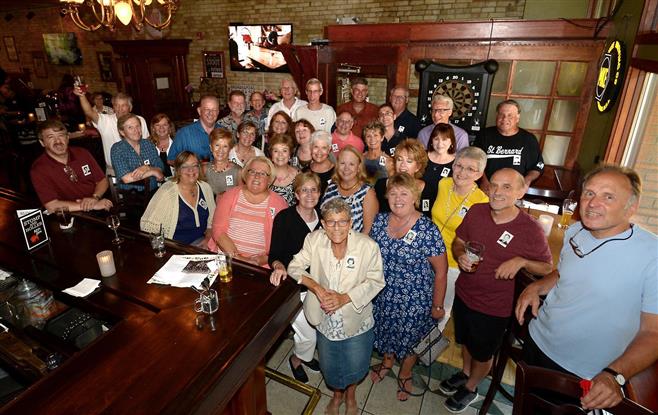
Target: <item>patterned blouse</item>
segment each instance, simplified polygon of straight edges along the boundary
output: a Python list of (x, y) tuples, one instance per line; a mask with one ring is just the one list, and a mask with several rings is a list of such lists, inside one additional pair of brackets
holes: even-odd
[(339, 193), (338, 186), (332, 181), (328, 186), (321, 200), (321, 207), (328, 201), (339, 197), (346, 201), (351, 207), (352, 228), (354, 231), (361, 232), (364, 226), (363, 219), (363, 201), (370, 187), (368, 184), (364, 184), (352, 195), (348, 197), (344, 197)]

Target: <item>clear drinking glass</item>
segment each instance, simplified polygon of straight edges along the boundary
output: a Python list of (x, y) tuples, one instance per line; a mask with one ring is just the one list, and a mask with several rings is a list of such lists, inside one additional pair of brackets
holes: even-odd
[(559, 229), (565, 229), (569, 227), (570, 222), (571, 218), (574, 213), (577, 206), (577, 201), (572, 199), (565, 199), (562, 206), (562, 215), (558, 224)]
[(163, 232), (161, 232), (156, 234), (152, 234), (150, 240), (152, 248), (156, 257), (161, 258), (165, 255), (165, 238)]
[(119, 236), (117, 230), (120, 225), (120, 220), (118, 216), (116, 215), (110, 215), (109, 217), (108, 215), (106, 222), (107, 222), (107, 226), (114, 231), (115, 238), (112, 241), (113, 244), (118, 245), (124, 242), (123, 238)]

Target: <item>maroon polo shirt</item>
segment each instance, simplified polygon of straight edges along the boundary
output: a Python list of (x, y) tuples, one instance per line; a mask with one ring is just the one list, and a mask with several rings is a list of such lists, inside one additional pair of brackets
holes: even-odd
[(105, 177), (100, 167), (93, 157), (87, 150), (77, 147), (69, 147), (69, 157), (68, 164), (78, 178), (77, 182), (71, 181), (68, 174), (64, 171), (65, 165), (57, 161), (44, 152), (32, 165), (30, 174), (33, 185), (42, 204), (45, 204), (56, 199), (72, 201), (86, 197), (92, 197), (96, 184)]

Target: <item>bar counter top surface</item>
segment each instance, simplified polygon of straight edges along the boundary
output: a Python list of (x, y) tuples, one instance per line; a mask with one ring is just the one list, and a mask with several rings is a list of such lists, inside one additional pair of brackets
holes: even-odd
[[(147, 284), (147, 280), (174, 254), (206, 253), (202, 250), (167, 241), (167, 253), (163, 259), (155, 258), (146, 234), (121, 228), (119, 232), (126, 240), (119, 246), (111, 245), (112, 233), (103, 220), (83, 215), (77, 216), (72, 231), (60, 230), (54, 218), (44, 217), (51, 242), (28, 254), (18, 225), (15, 210), (35, 207), (11, 192), (0, 189), (0, 267), (25, 276), (54, 292), (55, 298), (70, 305), (117, 321), (110, 330), (2, 408), (0, 413), (34, 414), (161, 413), (223, 413), (228, 412), (265, 413), (264, 385), (250, 385), (260, 390), (240, 394), (253, 397), (253, 402), (231, 402), (232, 397), (255, 375), (260, 380), (265, 355), (300, 307), (298, 289), (291, 280), (277, 287), (270, 286), (267, 270), (236, 261), (233, 267), (233, 282), (226, 283), (215, 282), (212, 287), (218, 291), (221, 303), (215, 317), (217, 330), (213, 332), (207, 326), (200, 330), (195, 325), (194, 301), (199, 296), (191, 289)], [(84, 299), (69, 297), (60, 291), (76, 284), (84, 277), (102, 280), (101, 289)], [(113, 277), (101, 278), (95, 254), (107, 248), (113, 251), (117, 272)]]

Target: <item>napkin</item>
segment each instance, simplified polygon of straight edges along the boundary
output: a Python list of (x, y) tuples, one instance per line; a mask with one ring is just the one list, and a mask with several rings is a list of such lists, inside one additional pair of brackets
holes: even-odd
[(63, 290), (63, 292), (72, 296), (79, 297), (86, 297), (97, 289), (100, 285), (101, 281), (99, 280), (84, 278), (81, 282), (74, 286)]

